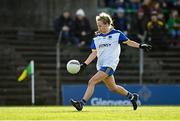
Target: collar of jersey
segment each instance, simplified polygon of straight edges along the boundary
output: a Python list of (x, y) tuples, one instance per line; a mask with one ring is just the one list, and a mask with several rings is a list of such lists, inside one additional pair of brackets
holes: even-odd
[(104, 33), (99, 34), (99, 36), (103, 36), (104, 37), (114, 33), (118, 33), (113, 29), (108, 33), (106, 34), (102, 34)]

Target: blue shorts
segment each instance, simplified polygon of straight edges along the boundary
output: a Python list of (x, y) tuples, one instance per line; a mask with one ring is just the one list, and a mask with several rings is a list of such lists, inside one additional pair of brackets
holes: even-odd
[(107, 76), (112, 76), (114, 72), (112, 68), (110, 67), (102, 67), (101, 66), (100, 71), (106, 72), (105, 73), (109, 75)]

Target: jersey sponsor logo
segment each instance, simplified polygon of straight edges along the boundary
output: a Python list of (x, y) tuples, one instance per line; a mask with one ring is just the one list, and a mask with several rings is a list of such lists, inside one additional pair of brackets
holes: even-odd
[[(91, 105), (132, 105), (130, 101), (128, 100), (104, 100), (101, 98), (96, 97), (92, 98), (90, 102), (91, 102)], [(141, 105), (141, 102), (140, 101), (136, 102), (139, 104), (137, 105)]]
[(100, 43), (99, 48), (105, 47), (108, 47), (112, 45), (108, 43), (109, 44), (101, 44)]

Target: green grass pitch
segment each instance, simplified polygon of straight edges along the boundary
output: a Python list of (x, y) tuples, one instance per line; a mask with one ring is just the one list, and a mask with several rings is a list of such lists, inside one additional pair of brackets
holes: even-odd
[(122, 121), (129, 120), (140, 120), (138, 121), (146, 120), (150, 120), (155, 121), (160, 120), (164, 121), (165, 120), (180, 120), (180, 106), (140, 106), (137, 111), (132, 110), (132, 106), (88, 106), (84, 107), (83, 111), (80, 112), (75, 110), (72, 106), (38, 106), (40, 107), (34, 106), (30, 107), (32, 106), (26, 107), (21, 106), (17, 107), (0, 107), (0, 120), (64, 120), (62, 121), (69, 120), (89, 120), (93, 121), (98, 120), (104, 121), (111, 120), (118, 120)]

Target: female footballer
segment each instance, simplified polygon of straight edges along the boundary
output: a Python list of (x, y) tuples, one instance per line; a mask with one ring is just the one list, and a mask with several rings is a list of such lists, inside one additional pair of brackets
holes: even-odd
[(151, 45), (145, 44), (140, 44), (127, 38), (121, 31), (117, 30), (115, 30), (112, 26), (112, 19), (109, 14), (104, 13), (100, 13), (97, 17), (96, 15), (96, 21), (98, 29), (98, 33), (96, 33), (96, 35), (93, 39), (91, 45), (92, 52), (90, 54), (83, 64), (81, 64), (81, 67), (80, 72), (82, 72), (86, 67), (88, 65), (97, 57), (97, 66), (96, 64), (97, 69), (97, 73), (89, 80), (87, 89), (81, 101), (76, 101), (72, 99), (70, 100), (73, 106), (79, 111), (81, 111), (86, 103), (92, 95), (94, 91), (95, 85), (100, 82), (103, 81), (108, 88), (110, 90), (119, 94), (127, 97), (131, 102), (133, 106), (133, 109), (136, 110), (137, 108), (138, 94), (129, 92), (124, 88), (121, 86), (116, 84), (113, 74), (114, 73), (119, 62), (119, 58), (121, 51), (121, 43), (126, 44), (129, 46), (137, 48), (141, 48), (147, 51), (151, 49)]

